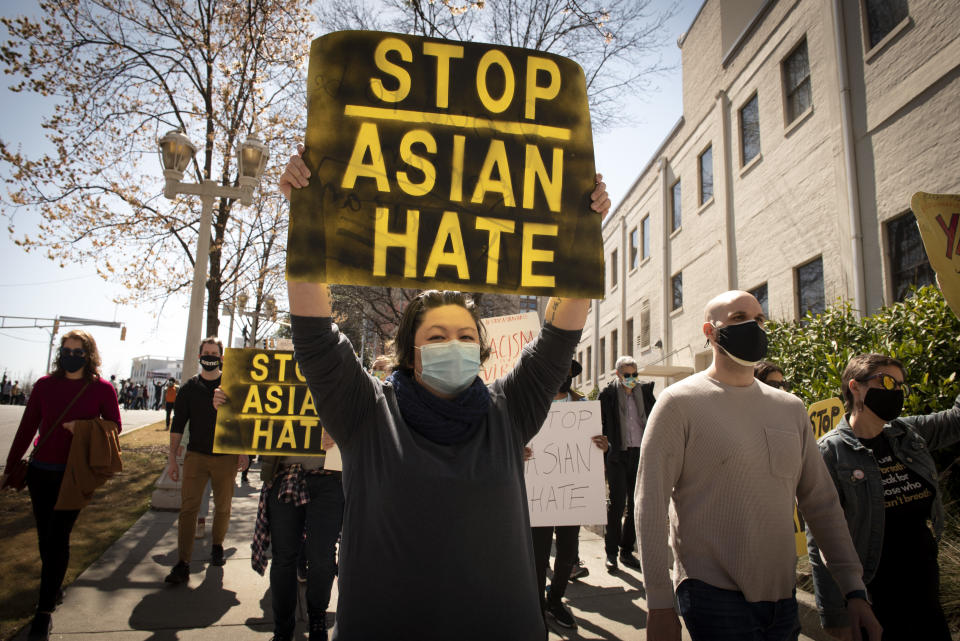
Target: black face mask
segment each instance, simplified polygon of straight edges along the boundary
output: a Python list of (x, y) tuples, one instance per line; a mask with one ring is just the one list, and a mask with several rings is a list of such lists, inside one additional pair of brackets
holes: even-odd
[(715, 328), (715, 339), (718, 345), (738, 364), (751, 367), (765, 357), (767, 353), (768, 343), (766, 332), (760, 327), (757, 321), (748, 321), (743, 323)]
[(71, 373), (78, 371), (84, 367), (87, 361), (86, 356), (64, 355), (62, 354), (59, 358), (60, 365), (66, 372)]
[(875, 388), (869, 388), (865, 395), (863, 404), (881, 419), (887, 422), (894, 420), (899, 416), (903, 408), (904, 398), (903, 390), (890, 390)]
[(558, 392), (559, 393), (565, 394), (569, 393), (572, 383), (572, 376), (568, 376), (562, 384)]
[(219, 369), (221, 362), (221, 358), (216, 356), (200, 356), (200, 364), (202, 368), (206, 371), (213, 371)]

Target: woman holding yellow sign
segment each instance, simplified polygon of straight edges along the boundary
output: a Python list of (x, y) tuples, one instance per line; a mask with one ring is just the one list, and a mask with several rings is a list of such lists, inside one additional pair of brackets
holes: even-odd
[[(588, 299), (550, 299), (540, 336), (525, 349), (513, 370), (487, 387), (476, 374), (489, 350), (478, 311), (470, 297), (457, 291), (425, 291), (407, 306), (396, 334), (396, 371), (384, 382), (364, 371), (346, 337), (333, 325), (330, 293), (326, 283), (288, 282), (295, 355), (316, 403), (318, 415), (341, 449), (346, 500), (340, 553), (339, 600), (333, 639), (462, 639), (542, 640), (546, 633), (538, 599), (521, 455), (524, 445), (539, 430), (567, 373), (589, 309)], [(292, 189), (306, 187), (310, 173), (299, 155), (292, 156), (280, 180), (280, 188), (288, 198)], [(604, 216), (611, 205), (599, 175), (591, 209)]]
[[(943, 531), (943, 510), (937, 482), (937, 470), (930, 452), (960, 440), (960, 396), (952, 409), (928, 415), (899, 417), (907, 389), (903, 365), (896, 359), (880, 354), (866, 354), (853, 357), (842, 374), (842, 389), (847, 413), (836, 428), (819, 440), (820, 450), (836, 486), (864, 572), (863, 578), (886, 641), (908, 640), (949, 641), (951, 637), (939, 601), (939, 574), (936, 539)], [(845, 599), (824, 565), (815, 541), (808, 532), (808, 543), (818, 607), (824, 628), (837, 638), (849, 639), (851, 632), (846, 618)], [(933, 533), (926, 523), (932, 521)]]

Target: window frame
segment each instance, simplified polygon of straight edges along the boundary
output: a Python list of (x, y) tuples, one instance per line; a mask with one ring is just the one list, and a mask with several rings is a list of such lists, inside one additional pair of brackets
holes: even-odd
[(598, 380), (605, 375), (606, 369), (606, 337), (599, 337), (598, 354), (598, 365), (597, 378)]
[[(649, 299), (645, 299), (640, 302), (640, 331), (636, 340), (641, 352), (648, 351), (651, 347), (651, 325), (650, 303)], [(643, 342), (646, 337), (646, 343)]]
[(610, 267), (611, 281), (610, 290), (612, 291), (616, 289), (619, 283), (619, 271), (618, 267), (619, 253), (618, 248), (613, 248), (610, 255)]
[[(682, 270), (673, 274), (670, 281), (671, 299), (671, 313), (682, 311), (683, 307), (683, 293)], [(677, 303), (677, 294), (676, 290), (678, 281), (680, 290), (679, 305)]]
[[(812, 113), (814, 109), (812, 81), (812, 72), (810, 66), (809, 44), (805, 33), (783, 58), (780, 63), (781, 79), (781, 90), (783, 102), (784, 123), (787, 134), (789, 133)], [(798, 52), (801, 47), (805, 47), (807, 52), (807, 66), (805, 79), (799, 83), (794, 91), (795, 96), (800, 87), (806, 82), (808, 86), (809, 96), (809, 106), (802, 111), (798, 112), (791, 117), (791, 104), (788, 83), (788, 61)]]
[[(883, 243), (887, 281), (886, 294), (890, 305), (907, 299), (897, 299), (897, 283), (895, 279), (895, 275), (905, 270), (897, 270), (894, 261), (894, 249), (892, 245), (893, 237), (891, 226), (895, 224), (902, 224), (907, 216), (912, 216), (914, 221), (913, 226), (917, 231), (917, 236), (920, 241), (920, 250), (926, 261), (927, 267), (933, 276), (930, 282), (935, 283), (936, 274), (925, 252), (915, 220), (917, 216), (909, 209), (908, 209), (896, 215), (887, 219), (882, 223), (883, 235)], [(912, 266), (915, 271), (922, 263)], [(915, 278), (912, 284), (916, 284)]]
[(756, 294), (762, 287), (765, 292), (765, 298), (767, 303), (765, 309), (763, 303), (760, 304), (763, 309), (764, 314), (768, 319), (770, 318), (769, 307), (769, 284), (767, 280), (746, 291), (759, 300)]
[(619, 333), (618, 329), (613, 329), (611, 332), (610, 344), (611, 358), (611, 367), (616, 363), (618, 357), (619, 347)]
[(646, 214), (642, 218), (639, 225), (640, 233), (640, 262), (641, 266), (645, 262), (650, 259), (651, 255), (650, 248), (650, 232), (651, 222), (650, 215)]
[(909, 0), (907, 0), (907, 7), (906, 16), (894, 26), (875, 44), (871, 45), (871, 38), (869, 24), (869, 10), (867, 4), (868, 0), (859, 0), (860, 12), (861, 34), (865, 62), (869, 62), (881, 52), (904, 31), (910, 27), (913, 23), (910, 11)]
[(625, 323), (624, 352), (631, 357), (634, 355), (634, 346), (633, 344), (635, 339), (634, 326), (634, 318), (630, 318), (626, 319)]
[[(697, 155), (697, 160), (698, 176), (697, 180), (698, 184), (698, 194), (699, 206), (698, 213), (711, 204), (714, 200), (714, 172), (712, 150), (712, 141)], [(709, 152), (710, 154), (710, 166), (711, 190), (709, 198), (704, 199), (703, 194), (703, 156)]]
[(636, 226), (628, 233), (629, 239), (629, 261), (630, 267), (629, 272), (635, 271), (640, 266), (640, 231), (638, 226)]
[[(760, 133), (759, 92), (755, 90), (748, 99), (743, 102), (737, 111), (738, 119), (738, 139), (740, 166), (742, 173), (752, 166), (762, 158), (762, 137)], [(755, 100), (756, 102), (756, 113), (758, 147), (756, 154), (747, 160), (745, 154), (744, 125), (744, 112), (748, 105)]]
[(820, 262), (820, 284), (824, 311), (826, 308), (826, 299), (825, 280), (823, 262), (823, 255), (820, 254), (794, 267), (795, 307), (795, 318), (799, 321), (804, 318), (808, 310), (802, 309), (800, 274), (800, 270), (818, 261)]
[[(678, 177), (670, 186), (670, 232), (671, 236), (682, 230), (682, 189), (681, 178)], [(679, 187), (679, 199), (677, 192)]]

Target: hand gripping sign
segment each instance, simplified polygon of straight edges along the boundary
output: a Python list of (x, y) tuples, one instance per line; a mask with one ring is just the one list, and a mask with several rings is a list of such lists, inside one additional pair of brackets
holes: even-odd
[(599, 217), (589, 209), (595, 171), (584, 75), (579, 66), (565, 58), (532, 50), (377, 32), (345, 31), (326, 35), (312, 42), (308, 76), (308, 120), (303, 159), (311, 172), (309, 185), (292, 194), (287, 254), (287, 279), (376, 286), (429, 287), (476, 291), (601, 298), (603, 294), (603, 257)]
[(228, 402), (218, 407), (213, 452), (221, 453), (308, 456), (326, 456), (324, 467), (328, 469), (341, 469), (339, 453), (335, 448), (325, 452), (321, 442), (322, 430), (312, 397), (291, 351), (276, 351), (257, 349), (225, 349), (221, 388), (228, 398)]
[(960, 195), (938, 195), (918, 192), (911, 198), (911, 206), (920, 230), (925, 250), (931, 265), (936, 272), (938, 284), (946, 301), (956, 315), (960, 318)]

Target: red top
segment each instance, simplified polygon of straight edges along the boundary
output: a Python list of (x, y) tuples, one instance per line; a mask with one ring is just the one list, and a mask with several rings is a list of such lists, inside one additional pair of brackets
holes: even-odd
[(101, 418), (115, 422), (120, 432), (120, 413), (116, 393), (109, 381), (102, 379), (94, 379), (66, 414), (59, 425), (51, 426), (86, 383), (84, 379), (75, 380), (47, 375), (40, 378), (34, 385), (7, 459), (7, 469), (23, 458), (39, 428), (39, 438), (43, 438), (53, 426), (57, 431), (44, 442), (33, 459), (38, 462), (53, 464), (66, 464), (73, 435), (62, 427), (62, 423), (73, 420)]

